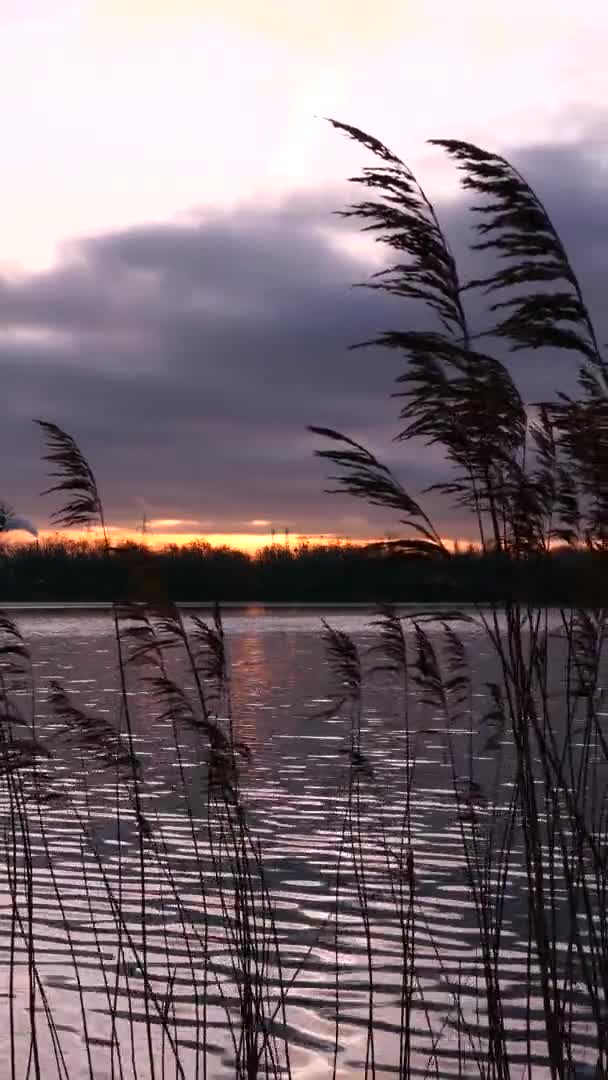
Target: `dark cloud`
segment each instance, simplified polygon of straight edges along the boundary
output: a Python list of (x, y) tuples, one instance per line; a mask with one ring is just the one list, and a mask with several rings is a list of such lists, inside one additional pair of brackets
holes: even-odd
[[(330, 215), (354, 195), (343, 188), (325, 196), (299, 196), (278, 207), (245, 207), (233, 212), (191, 217), (186, 223), (138, 226), (66, 246), (59, 263), (48, 272), (0, 282), (0, 356), (3, 396), (0, 448), (3, 464), (0, 495), (43, 523), (49, 508), (35, 498), (44, 481), (39, 434), (29, 422), (36, 415), (56, 422), (75, 435), (99, 475), (110, 520), (127, 525), (137, 520), (143, 500), (155, 517), (213, 520), (218, 531), (239, 531), (249, 519), (269, 519), (298, 531), (347, 532), (355, 517), (364, 519), (351, 533), (392, 526), (391, 516), (346, 499), (323, 496), (324, 466), (312, 456), (317, 440), (305, 433), (307, 423), (336, 427), (367, 443), (398, 468), (406, 484), (416, 492), (443, 474), (438, 451), (390, 443), (398, 428), (398, 402), (389, 399), (400, 358), (378, 348), (348, 352), (348, 345), (399, 325), (422, 325), (420, 312), (380, 293), (348, 287), (376, 268), (338, 245), (356, 226)], [(608, 252), (608, 231), (601, 169), (590, 146), (537, 147), (511, 155), (542, 196), (562, 233), (604, 338), (603, 270)], [(571, 357), (535, 353), (512, 361), (526, 395), (532, 399), (571, 382), (575, 364)], [(464, 250), (470, 221), (462, 202), (437, 207), (457, 254)], [(458, 521), (444, 509), (439, 520), (442, 528), (459, 530)], [(482, 328), (486, 317), (479, 306), (470, 311), (475, 326)], [(469, 255), (462, 264), (465, 277), (475, 265)]]

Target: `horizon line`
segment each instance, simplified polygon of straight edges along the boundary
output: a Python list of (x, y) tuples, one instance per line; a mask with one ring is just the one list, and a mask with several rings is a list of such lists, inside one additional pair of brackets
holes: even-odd
[[(197, 533), (144, 531), (140, 529), (108, 525), (107, 531), (111, 544), (134, 543), (154, 549), (161, 549), (173, 546), (182, 547), (198, 543), (207, 544), (213, 548), (227, 547), (248, 554), (273, 546), (283, 548), (307, 544), (314, 546), (363, 546), (368, 544), (386, 542), (396, 539), (394, 534), (374, 535), (353, 537), (335, 533), (308, 533), (280, 530), (262, 533), (234, 532), (213, 532)], [(38, 539), (24, 542), (30, 544), (52, 541), (97, 542), (104, 537), (99, 525), (88, 529), (40, 529)], [(476, 545), (474, 540), (467, 538), (442, 537), (442, 542), (452, 551), (459, 546)], [(24, 544), (16, 536), (7, 534), (6, 540), (12, 545)]]

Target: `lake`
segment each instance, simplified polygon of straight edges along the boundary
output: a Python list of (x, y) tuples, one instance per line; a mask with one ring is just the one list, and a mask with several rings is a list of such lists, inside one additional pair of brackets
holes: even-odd
[[(321, 637), (321, 618), (352, 637), (369, 667), (368, 650), (380, 640), (372, 609), (227, 606), (224, 613), (235, 737), (251, 751), (242, 764), (241, 784), (248, 825), (260, 842), (265, 894), (272, 899), (272, 914), (261, 897), (256, 924), (266, 998), (264, 1017), (256, 1019), (279, 1056), (286, 1037), (293, 1077), (399, 1076), (403, 998), (403, 910), (410, 901), (416, 957), (411, 1004), (411, 1076), (480, 1076), (479, 1051), (483, 1038), (483, 979), (475, 898), (470, 888), (463, 834), (483, 839), (492, 815), (508, 814), (513, 778), (508, 732), (496, 751), (478, 717), (497, 669), (491, 646), (478, 627), (467, 623), (461, 631), (475, 677), (473, 693), (446, 751), (445, 723), (427, 703), (412, 704), (405, 728), (401, 687), (391, 672), (378, 672), (365, 679), (360, 721), (361, 757), (353, 799), (350, 716), (329, 709), (338, 692)], [(5, 833), (2, 944), (15, 955), (11, 986), (8, 963), (3, 968), (0, 1076), (11, 1076), (8, 993), (13, 992), (15, 1076), (36, 1075), (30, 1044), (30, 983), (34, 977), (42, 1077), (176, 1077), (174, 1043), (185, 1077), (233, 1078), (242, 1004), (227, 935), (230, 877), (216, 874), (224, 843), (208, 830), (206, 769), (195, 734), (184, 729), (176, 752), (173, 726), (158, 719), (150, 688), (132, 673), (129, 685), (135, 749), (141, 764), (141, 808), (151, 832), (140, 844), (129, 786), (117, 793), (113, 771), (92, 766), (48, 709), (49, 683), (57, 679), (82, 710), (120, 724), (120, 689), (110, 613), (101, 607), (9, 607), (32, 651), (37, 734), (54, 754), (45, 767), (51, 797), (28, 808), (34, 898), (29, 908), (20, 870), (10, 891), (11, 845)], [(528, 950), (527, 883), (517, 836), (513, 842), (504, 896), (500, 951), (502, 995), (513, 1076), (549, 1077), (542, 1034), (542, 1011)], [(577, 1060), (594, 1062), (592, 1020), (583, 995), (576, 1003)], [(406, 845), (403, 824), (412, 733), (417, 731)], [(454, 778), (470, 786), (475, 828), (454, 795)], [(193, 682), (177, 657), (170, 662), (188, 690)], [(564, 676), (557, 660), (549, 693), (558, 693)], [(16, 690), (26, 716), (32, 702), (26, 686)], [(559, 613), (548, 613), (548, 628), (559, 629)], [(3, 817), (9, 820), (9, 795), (3, 790)], [(357, 820), (356, 843), (344, 822)], [(288, 985), (282, 1011), (277, 987)], [(145, 955), (146, 980), (136, 958)]]

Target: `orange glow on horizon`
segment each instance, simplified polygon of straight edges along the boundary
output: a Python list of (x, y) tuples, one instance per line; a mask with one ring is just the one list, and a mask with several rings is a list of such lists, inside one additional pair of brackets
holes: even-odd
[[(378, 536), (352, 537), (330, 533), (324, 534), (310, 534), (290, 533), (287, 541), (283, 531), (256, 533), (198, 533), (151, 530), (145, 533), (140, 530), (118, 526), (108, 526), (108, 532), (111, 544), (133, 543), (144, 544), (152, 549), (161, 549), (170, 545), (184, 546), (195, 543), (208, 544), (215, 548), (224, 546), (251, 554), (273, 544), (280, 548), (285, 547), (287, 542), (292, 549), (303, 542), (313, 545), (361, 545), (390, 539)], [(102, 540), (102, 531), (97, 527), (89, 529), (52, 530), (40, 529), (39, 538), (40, 542), (57, 541), (87, 541), (93, 543)], [(478, 542), (445, 537), (441, 540), (449, 550), (453, 550), (456, 542), (464, 549), (469, 543), (478, 548)], [(11, 543), (23, 543), (23, 534), (6, 534), (1, 540)]]
[[(198, 533), (152, 530), (144, 534), (140, 531), (111, 525), (108, 529), (111, 543), (116, 544), (132, 542), (145, 545), (153, 549), (159, 549), (174, 544), (180, 547), (195, 543), (208, 544), (215, 548), (225, 546), (251, 554), (274, 543), (279, 547), (284, 547), (286, 543), (284, 531), (277, 531), (273, 538), (272, 532), (258, 533)], [(55, 531), (41, 530), (39, 539), (43, 541), (55, 539), (68, 540), (87, 540), (93, 542), (102, 539), (101, 529), (93, 528), (89, 531), (83, 530)], [(304, 540), (311, 544), (334, 544), (347, 542), (357, 544), (368, 543), (370, 538), (344, 540), (332, 534), (319, 535), (289, 534), (289, 544), (292, 548)]]

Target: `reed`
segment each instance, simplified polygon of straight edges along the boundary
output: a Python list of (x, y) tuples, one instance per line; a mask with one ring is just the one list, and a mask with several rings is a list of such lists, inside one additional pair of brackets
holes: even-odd
[[(471, 517), (483, 563), (501, 573), (501, 594), (464, 610), (400, 610), (383, 597), (373, 621), (374, 643), (369, 649), (325, 620), (321, 630), (331, 688), (325, 720), (345, 720), (341, 784), (336, 792), (331, 908), (296, 954), (281, 921), (280, 885), (250, 803), (246, 773), (252, 757), (235, 711), (229, 639), (217, 604), (208, 618), (184, 616), (163, 576), (163, 561), (144, 547), (125, 551), (112, 545), (95, 476), (73, 436), (42, 420), (54, 492), (65, 500), (53, 517), (58, 527), (100, 525), (103, 539), (95, 556), (111, 603), (118, 695), (116, 714), (110, 718), (86, 706), (57, 679), (38, 689), (26, 643), (9, 615), (0, 616), (0, 777), (3, 799), (3, 852), (9, 909), (7, 1022), (10, 1078), (73, 1075), (65, 1031), (55, 1018), (56, 988), (46, 979), (37, 932), (45, 880), (59, 912), (75, 982), (87, 1074), (97, 1077), (97, 1042), (88, 1002), (101, 998), (107, 1017), (111, 1079), (218, 1076), (220, 1060), (238, 1078), (298, 1076), (298, 1040), (292, 1019), (296, 1001), (315, 990), (308, 963), (317, 947), (333, 957), (333, 1001), (324, 1008), (334, 1030), (325, 1073), (344, 1076), (343, 1043), (354, 1022), (365, 1031), (364, 1047), (351, 1073), (358, 1076), (474, 1076), (497, 1080), (542, 1074), (563, 1080), (582, 1074), (585, 1046), (595, 1080), (608, 1075), (608, 736), (605, 725), (606, 627), (605, 585), (608, 548), (608, 371), (575, 273), (542, 202), (509, 161), (466, 143), (440, 140), (475, 199), (475, 249), (498, 259), (498, 271), (464, 283), (434, 206), (407, 165), (377, 140), (352, 126), (330, 122), (375, 158), (354, 180), (365, 196), (345, 211), (398, 256), (367, 285), (431, 309), (435, 330), (388, 330), (370, 341), (403, 354), (398, 441), (439, 445), (445, 456), (447, 478), (431, 490)], [(412, 494), (374, 452), (334, 429), (312, 427), (328, 446), (316, 452), (332, 469), (330, 490), (385, 507), (396, 515), (403, 535), (381, 545), (381, 554), (448, 584), (462, 557), (447, 548), (421, 494)], [(417, 803), (428, 739), (439, 740), (452, 828), (472, 906), (472, 949), (453, 966), (446, 958), (427, 882)], [(502, 353), (545, 347), (567, 349), (578, 361), (578, 395), (526, 403)], [(91, 985), (81, 957), (78, 922), (55, 865), (54, 814), (68, 818), (79, 837), (82, 891), (100, 982)], [(577, 602), (575, 577), (557, 621), (526, 588), (558, 546), (589, 568)], [(145, 725), (167, 731), (173, 755), (171, 824), (157, 808), (154, 765), (146, 755)], [(365, 720), (367, 694), (388, 690), (398, 719), (389, 774)], [(514, 1029), (509, 948), (515, 919), (526, 942), (526, 984)], [(24, 956), (29, 1045), (24, 1056), (15, 1004)], [(466, 312), (469, 292), (487, 297), (490, 326), (479, 331)], [(397, 995), (385, 989), (386, 931), (395, 936)], [(365, 978), (353, 998), (348, 955), (356, 947), (365, 958)], [(482, 641), (493, 655), (493, 680), (480, 683), (475, 657)], [(310, 552), (271, 553), (272, 574)], [(183, 824), (189, 852), (186, 862), (172, 831)], [(479, 757), (493, 760), (491, 785), (478, 768)], [(427, 985), (429, 957), (436, 969), (436, 986)]]
[[(475, 250), (497, 253), (503, 267), (488, 277), (463, 283), (434, 207), (407, 166), (386, 147), (357, 128), (330, 121), (380, 160), (353, 180), (372, 194), (346, 211), (399, 253), (399, 262), (378, 273), (371, 287), (424, 303), (435, 313), (436, 331), (387, 331), (369, 343), (399, 350), (407, 363), (396, 395), (402, 399), (400, 441), (419, 439), (441, 446), (453, 475), (432, 488), (474, 516), (482, 551), (494, 551), (504, 563), (517, 566), (544, 555), (556, 540), (592, 554), (601, 591), (608, 549), (608, 369), (575, 273), (544, 205), (516, 169), (502, 157), (454, 140), (433, 140), (459, 164), (465, 189), (478, 196)], [(606, 869), (598, 853), (605, 843), (605, 817), (597, 809), (597, 786), (607, 749), (601, 716), (607, 609), (574, 607), (561, 613), (566, 645), (565, 671), (585, 671), (575, 696), (569, 674), (555, 701), (548, 690), (551, 646), (545, 613), (516, 595), (475, 616), (494, 649), (502, 679), (489, 688), (493, 706), (480, 720), (498, 727), (485, 746), (500, 754), (501, 736), (509, 730), (515, 752), (512, 799), (504, 815), (494, 805), (490, 833), (474, 805), (479, 792), (469, 764), (466, 799), (468, 823), (462, 834), (470, 886), (474, 897), (482, 955), (487, 1026), (482, 1060), (484, 1075), (502, 1077), (511, 1074), (501, 989), (500, 947), (510, 854), (516, 841), (522, 841), (528, 885), (529, 942), (542, 1000), (546, 1059), (553, 1077), (574, 1073), (572, 1004), (578, 979), (583, 985), (594, 1016), (598, 1076), (608, 1069), (606, 1033), (606, 939), (597, 931), (606, 916), (602, 901)], [(317, 453), (336, 468), (333, 489), (396, 511), (405, 534), (399, 541), (401, 551), (443, 561), (451, 559), (422, 504), (411, 496), (373, 453), (335, 430), (311, 428), (335, 445)], [(412, 619), (417, 653), (414, 677), (428, 706), (441, 716), (459, 809), (464, 801), (456, 773), (452, 732), (470, 685), (462, 638), (444, 624), (445, 643), (443, 665), (419, 621)], [(511, 349), (564, 348), (579, 356), (577, 399), (559, 392), (554, 400), (536, 404), (532, 422), (506, 362), (478, 345), (488, 338)], [(490, 297), (491, 327), (474, 334), (465, 310), (465, 294), (472, 289)], [(504, 816), (497, 866), (492, 865), (499, 816)], [(557, 944), (565, 930), (569, 942), (565, 967)], [(557, 898), (556, 878), (565, 884), (565, 908)], [(582, 754), (574, 725), (584, 727)]]

